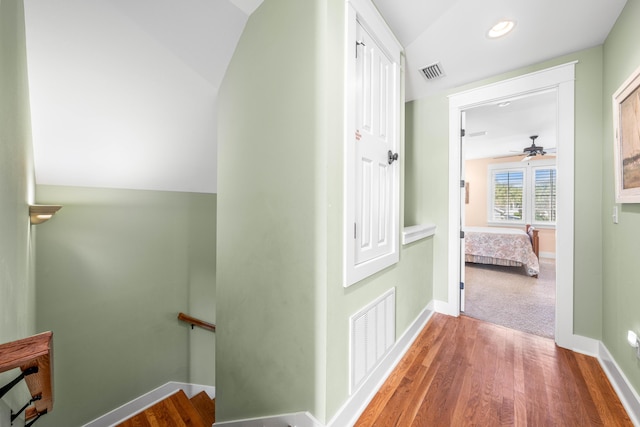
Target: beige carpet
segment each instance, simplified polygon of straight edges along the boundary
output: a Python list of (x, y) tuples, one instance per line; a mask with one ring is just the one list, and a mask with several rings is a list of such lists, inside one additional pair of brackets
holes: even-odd
[(540, 258), (540, 273), (538, 279), (530, 277), (525, 274), (524, 268), (495, 266), (467, 263), (465, 271), (465, 315), (525, 332), (545, 337), (553, 338), (555, 321), (555, 259)]

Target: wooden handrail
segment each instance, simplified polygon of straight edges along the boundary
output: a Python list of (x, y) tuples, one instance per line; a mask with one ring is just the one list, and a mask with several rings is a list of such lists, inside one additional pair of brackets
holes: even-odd
[(201, 320), (180, 312), (178, 315), (178, 319), (187, 323), (191, 324), (192, 328), (195, 326), (198, 326), (204, 329), (211, 330), (209, 331), (216, 332), (216, 325), (205, 321)]
[(0, 345), (0, 373), (19, 367), (23, 372), (32, 367), (37, 367), (39, 372), (23, 377), (32, 397), (40, 396), (39, 400), (35, 401), (33, 406), (26, 411), (26, 420), (37, 417), (38, 414), (51, 412), (53, 407), (53, 335), (51, 331)]

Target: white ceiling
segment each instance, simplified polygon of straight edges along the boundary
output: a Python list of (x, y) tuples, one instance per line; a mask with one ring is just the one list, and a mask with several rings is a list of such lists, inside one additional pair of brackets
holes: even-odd
[[(26, 0), (25, 7), (36, 180), (40, 184), (215, 193), (217, 189), (216, 99), (219, 86), (248, 17), (264, 0)], [(373, 0), (406, 50), (406, 98), (411, 101), (468, 83), (564, 54), (602, 44), (627, 0), (539, 0), (535, 1), (489, 0)], [(528, 100), (514, 100), (509, 108), (485, 107), (468, 112), (468, 133), (488, 131), (485, 137), (468, 138), (469, 156), (475, 150), (487, 155), (491, 149), (522, 149), (533, 132), (539, 134), (538, 144), (549, 148), (556, 144), (547, 133), (549, 100), (539, 97)], [(503, 17), (518, 21), (511, 35), (491, 41), (485, 35), (490, 26)], [(442, 79), (428, 82), (417, 70), (438, 61), (446, 74)], [(505, 120), (513, 129), (500, 128), (500, 120)], [(506, 147), (506, 141), (518, 142), (515, 148)], [(496, 110), (508, 118), (494, 118)]]
[(249, 15), (263, 0), (24, 0), (36, 179), (37, 184), (215, 193), (217, 189), (217, 131), (216, 108), (217, 92)]
[[(602, 44), (610, 31), (627, 0), (545, 0), (525, 1), (503, 0), (373, 0), (406, 50), (406, 99), (411, 100), (420, 98), (484, 78), (580, 50)], [(502, 18), (516, 21), (515, 29), (507, 36), (497, 39), (489, 39), (486, 35), (489, 29)], [(443, 79), (428, 81), (419, 73), (419, 69), (440, 61), (446, 75)]]
[(557, 112), (556, 103), (557, 95), (555, 91), (549, 91), (543, 93), (510, 100), (508, 105), (501, 106), (497, 103), (474, 108), (466, 112), (466, 137), (464, 141), (464, 154), (466, 159), (488, 158), (522, 154), (524, 148), (530, 146), (532, 142), (530, 136), (537, 135), (535, 142), (536, 146), (542, 146), (550, 154), (556, 148)]

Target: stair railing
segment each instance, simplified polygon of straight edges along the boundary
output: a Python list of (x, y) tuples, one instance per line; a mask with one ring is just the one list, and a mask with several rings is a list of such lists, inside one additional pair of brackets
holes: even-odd
[(53, 409), (53, 387), (52, 360), (53, 356), (52, 345), (53, 336), (52, 332), (45, 332), (40, 334), (0, 345), (0, 373), (18, 368), (22, 371), (16, 378), (0, 389), (0, 399), (16, 385), (24, 379), (32, 398), (17, 413), (11, 412), (11, 424), (26, 409), (25, 416), (25, 426), (31, 426), (41, 417)]
[(192, 330), (196, 326), (200, 327), (207, 330), (214, 332), (216, 331), (216, 325), (199, 319), (188, 315), (184, 313), (180, 312), (178, 315), (178, 319), (184, 322), (191, 324)]

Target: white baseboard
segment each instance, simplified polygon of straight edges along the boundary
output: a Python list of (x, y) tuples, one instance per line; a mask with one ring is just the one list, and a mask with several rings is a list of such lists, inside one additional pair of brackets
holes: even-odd
[(255, 418), (232, 421), (216, 423), (212, 426), (239, 427), (280, 427), (284, 425), (300, 427), (323, 427), (323, 425), (318, 421), (308, 412), (297, 412), (299, 413), (286, 414), (263, 418)]
[[(375, 395), (413, 343), (435, 311), (446, 314), (448, 304), (441, 301), (431, 301), (423, 310), (400, 338), (396, 342), (390, 352), (364, 383), (352, 395), (327, 425), (327, 427), (353, 426)], [(625, 376), (604, 344), (600, 341), (577, 335), (573, 335), (571, 350), (596, 357), (612, 385), (634, 425), (640, 427), (640, 396)], [(206, 392), (211, 398), (215, 398), (215, 387), (177, 382), (169, 382), (86, 424), (82, 427), (111, 427), (117, 424), (181, 389), (190, 397), (202, 391)], [(248, 419), (213, 424), (214, 426), (239, 427), (273, 427), (285, 425), (294, 425), (300, 427), (324, 427), (308, 411), (262, 418)]]
[(572, 334), (570, 338), (569, 342), (561, 346), (571, 350), (583, 354), (595, 357), (598, 357), (599, 351), (600, 341), (595, 339), (578, 335)]
[(84, 425), (83, 427), (111, 427), (142, 411), (179, 390), (183, 390), (189, 399), (203, 390), (212, 398), (215, 398), (215, 387), (202, 385), (177, 382), (169, 382), (149, 392), (144, 394), (133, 400)]
[(357, 420), (366, 408), (380, 388), (408, 350), (433, 314), (433, 304), (430, 302), (422, 311), (404, 333), (396, 342), (387, 355), (362, 384), (349, 398), (327, 425), (327, 427), (341, 427), (354, 425)]
[(433, 305), (435, 312), (451, 316), (458, 317), (459, 313), (457, 307), (447, 302), (439, 300), (434, 300)]
[(555, 259), (556, 257), (556, 253), (554, 252), (541, 252), (543, 251), (539, 252), (539, 257), (542, 258)]
[(640, 426), (640, 396), (635, 390), (619, 367), (610, 353), (604, 344), (600, 341), (599, 346), (598, 359), (601, 365), (624, 407), (635, 426)]

